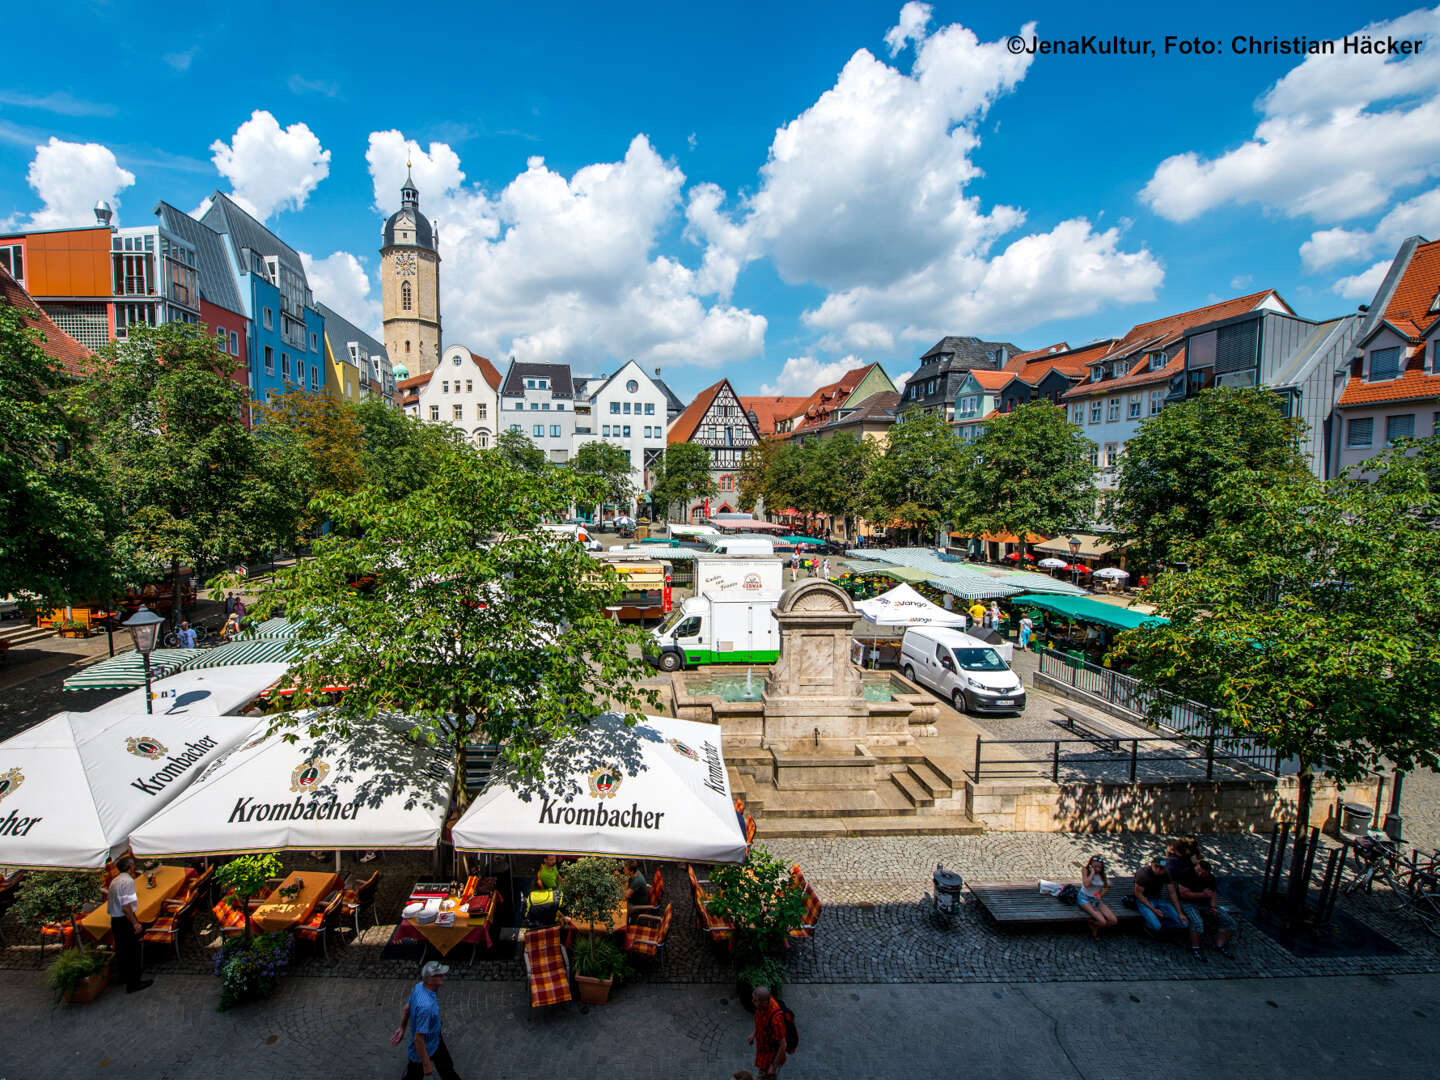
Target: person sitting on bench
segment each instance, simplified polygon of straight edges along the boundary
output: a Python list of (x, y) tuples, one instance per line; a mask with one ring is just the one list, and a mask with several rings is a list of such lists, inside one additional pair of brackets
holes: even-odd
[(1100, 929), (1118, 925), (1118, 916), (1102, 901), (1109, 887), (1102, 856), (1092, 855), (1088, 861), (1081, 866), (1081, 882), (1076, 904), (1090, 917), (1089, 929), (1093, 940), (1098, 941)]
[[(1189, 923), (1182, 911), (1176, 888), (1165, 868), (1166, 858), (1165, 854), (1157, 854), (1148, 864), (1140, 867), (1135, 876), (1133, 893), (1135, 905), (1144, 922), (1147, 933), (1154, 937), (1165, 929), (1188, 929)], [(1197, 946), (1193, 951), (1199, 959), (1199, 950)]]
[(1218, 907), (1217, 882), (1209, 864), (1197, 857), (1190, 869), (1177, 880), (1176, 886), (1188, 918), (1192, 921), (1192, 953), (1200, 950), (1200, 937), (1204, 924), (1203, 914), (1208, 911), (1216, 927), (1215, 948), (1225, 958), (1233, 958), (1234, 954), (1228, 943), (1237, 926), (1234, 916)]

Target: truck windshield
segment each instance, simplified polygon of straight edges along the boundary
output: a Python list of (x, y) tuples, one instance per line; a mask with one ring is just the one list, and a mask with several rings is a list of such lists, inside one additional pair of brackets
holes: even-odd
[(957, 648), (953, 651), (960, 668), (967, 671), (1002, 671), (1007, 670), (1005, 663), (994, 649), (986, 647), (974, 647), (970, 648)]
[(664, 620), (657, 629), (656, 633), (662, 635), (666, 635), (670, 634), (684, 617), (684, 612), (682, 607), (676, 607)]

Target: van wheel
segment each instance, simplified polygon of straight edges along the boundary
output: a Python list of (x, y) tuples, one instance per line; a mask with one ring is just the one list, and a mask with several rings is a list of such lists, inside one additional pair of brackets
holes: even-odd
[(968, 712), (968, 704), (963, 691), (957, 688), (952, 694), (952, 704), (955, 710), (963, 714)]
[(915, 675), (913, 666), (907, 664), (903, 669), (902, 674), (908, 681), (913, 682), (915, 681)]
[(678, 670), (681, 665), (681, 658), (676, 654), (672, 652), (665, 652), (660, 655), (658, 663), (661, 670), (667, 672), (673, 672)]

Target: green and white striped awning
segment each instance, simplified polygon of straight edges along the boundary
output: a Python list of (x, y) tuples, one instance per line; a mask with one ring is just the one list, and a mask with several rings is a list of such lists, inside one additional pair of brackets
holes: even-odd
[(237, 636), (236, 641), (261, 640), (292, 639), (298, 636), (299, 628), (286, 617), (274, 617), (258, 624)]
[(198, 650), (185, 666), (185, 670), (260, 663), (287, 662), (293, 658), (297, 651), (294, 641), (287, 638), (236, 641), (210, 649)]
[[(103, 660), (64, 680), (63, 689), (69, 691), (131, 689), (145, 686), (144, 659), (140, 652), (128, 651)], [(151, 655), (151, 673), (152, 681), (181, 670), (196, 656), (199, 650), (174, 649), (156, 649)]]

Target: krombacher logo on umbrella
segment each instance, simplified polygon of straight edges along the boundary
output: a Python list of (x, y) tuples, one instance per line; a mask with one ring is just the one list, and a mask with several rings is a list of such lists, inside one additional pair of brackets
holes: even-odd
[(226, 823), (243, 823), (273, 821), (326, 820), (355, 820), (362, 805), (358, 803), (343, 805), (334, 796), (328, 802), (321, 802), (300, 794), (292, 802), (258, 803), (253, 797), (239, 797)]
[[(0, 836), (25, 836), (29, 830), (41, 821), (42, 817), (20, 817), (13, 808), (7, 817), (0, 818)], [(14, 794), (23, 783), (25, 778), (18, 766), (0, 774), (0, 802), (6, 797)]]
[(708, 774), (703, 786), (721, 795), (726, 795), (724, 768), (719, 755), (718, 748), (706, 740), (703, 745), (705, 763)]
[(542, 804), (538, 820), (540, 824), (574, 825), (604, 828), (636, 828), (657, 830), (665, 811), (643, 811), (634, 802), (628, 810), (611, 809), (602, 802), (594, 806), (578, 807), (558, 804), (542, 796)]
[(194, 742), (187, 743), (184, 749), (166, 758), (167, 765), (147, 778), (138, 776), (130, 785), (148, 795), (154, 796), (160, 794), (168, 784), (186, 773), (193, 765), (201, 760), (218, 745), (214, 737), (206, 736)]

